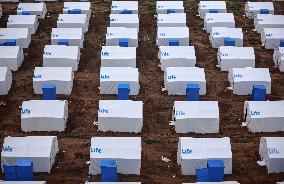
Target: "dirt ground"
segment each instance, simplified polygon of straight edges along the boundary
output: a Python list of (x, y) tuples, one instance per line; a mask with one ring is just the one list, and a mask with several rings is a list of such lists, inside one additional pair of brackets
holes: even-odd
[[(243, 120), (243, 104), (245, 100), (249, 100), (250, 96), (236, 96), (226, 89), (229, 85), (226, 72), (222, 72), (216, 67), (217, 61), (217, 49), (213, 49), (209, 43), (208, 34), (202, 30), (203, 22), (197, 15), (198, 1), (184, 1), (187, 15), (187, 25), (190, 29), (190, 44), (196, 47), (197, 66), (205, 68), (207, 84), (207, 96), (201, 96), (201, 100), (219, 100), (220, 114), (220, 132), (216, 134), (177, 134), (169, 123), (171, 119), (171, 109), (175, 100), (185, 100), (185, 97), (171, 96), (161, 90), (163, 83), (163, 72), (158, 68), (159, 62), (157, 57), (158, 51), (155, 42), (156, 35), (155, 0), (139, 1), (140, 24), (139, 45), (137, 52), (137, 65), (139, 69), (141, 90), (137, 97), (130, 97), (134, 100), (142, 100), (144, 104), (144, 124), (142, 133), (137, 134), (125, 133), (98, 132), (96, 126), (92, 124), (97, 118), (98, 103), (100, 99), (115, 99), (115, 96), (99, 94), (100, 49), (105, 42), (105, 35), (111, 3), (110, 1), (97, 1), (92, 2), (92, 16), (90, 20), (89, 32), (85, 34), (84, 49), (81, 50), (81, 57), (79, 69), (75, 74), (73, 91), (70, 96), (61, 95), (58, 99), (67, 99), (69, 103), (69, 117), (65, 133), (41, 133), (37, 132), (27, 133), (21, 132), (20, 125), (20, 111), (19, 107), (24, 100), (38, 99), (42, 97), (33, 93), (32, 79), (34, 67), (42, 65), (42, 56), (44, 45), (50, 44), (51, 29), (55, 27), (58, 14), (62, 12), (63, 2), (47, 3), (48, 15), (45, 19), (40, 21), (40, 25), (36, 34), (32, 36), (32, 42), (29, 49), (25, 49), (25, 59), (23, 65), (17, 72), (13, 72), (13, 85), (8, 95), (0, 97), (0, 144), (2, 145), (5, 136), (52, 135), (58, 135), (60, 151), (56, 157), (56, 162), (50, 174), (44, 173), (36, 174), (36, 180), (46, 180), (49, 184), (82, 183), (86, 181), (99, 181), (99, 176), (88, 176), (88, 170), (89, 150), (91, 137), (98, 136), (142, 136), (142, 167), (140, 176), (130, 175), (119, 175), (120, 181), (140, 181), (144, 183), (172, 183), (195, 182), (195, 176), (182, 176), (180, 167), (176, 164), (176, 155), (178, 138), (182, 136), (201, 137), (222, 137), (227, 136), (231, 138), (233, 157), (233, 175), (225, 175), (225, 180), (235, 180), (243, 184), (269, 184), (284, 180), (284, 174), (267, 174), (266, 168), (258, 166), (256, 162), (259, 158), (258, 150), (260, 137), (265, 136), (284, 136), (284, 132), (270, 133), (250, 133), (246, 127), (240, 127)], [(267, 97), (271, 100), (284, 99), (284, 74), (273, 67), (272, 55), (274, 51), (264, 49), (261, 45), (260, 36), (253, 31), (253, 21), (244, 16), (244, 1), (227, 1), (227, 8), (229, 12), (234, 12), (237, 27), (242, 27), (244, 34), (244, 46), (254, 46), (256, 56), (256, 67), (269, 67), (272, 80), (272, 94)], [(8, 15), (16, 13), (16, 4), (10, 3), (1, 3), (5, 14), (0, 20), (0, 27), (6, 27)], [(284, 2), (274, 3), (276, 10), (276, 14), (284, 14)], [(172, 160), (168, 163), (162, 162), (161, 155)]]

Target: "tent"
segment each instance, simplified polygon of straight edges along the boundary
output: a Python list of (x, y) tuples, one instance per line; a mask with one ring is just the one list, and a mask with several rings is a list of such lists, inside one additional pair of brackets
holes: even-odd
[(184, 10), (183, 1), (177, 1), (173, 0), (175, 1), (157, 1), (156, 8), (156, 10), (157, 14), (161, 14), (176, 13), (184, 13)]
[(0, 184), (46, 184), (46, 181), (0, 181)]
[(218, 62), (218, 67), (220, 67), (221, 71), (228, 71), (233, 68), (253, 67), (255, 67), (255, 57), (254, 48), (252, 47), (244, 47), (224, 46), (220, 46), (218, 50), (217, 56)]
[(128, 47), (138, 47), (138, 32), (137, 28), (133, 28), (117, 27), (107, 27), (106, 40), (106, 46), (119, 46), (120, 39), (127, 40), (128, 44)]
[(87, 14), (89, 20), (91, 16), (91, 2), (64, 2), (64, 6), (63, 11), (64, 14), (73, 14), (72, 11), (76, 10), (80, 10), (80, 13), (83, 14)]
[(269, 70), (269, 68), (255, 68), (248, 67), (244, 68), (233, 68), (229, 70), (228, 79), (228, 80), (233, 91), (233, 94), (242, 95), (248, 95), (252, 94), (253, 85), (264, 85), (266, 88), (266, 93), (269, 94), (271, 93), (271, 80)]
[(14, 165), (16, 160), (17, 159), (22, 158), (31, 159), (33, 163), (33, 172), (45, 172), (50, 173), (53, 165), (55, 161), (55, 157), (59, 150), (58, 145), (58, 141), (56, 136), (37, 136), (17, 137), (13, 137), (7, 136), (9, 137), (5, 137), (1, 154), (1, 161), (2, 173), (3, 171), (3, 165)]
[(44, 19), (47, 12), (47, 10), (46, 6), (44, 2), (40, 2), (42, 3), (19, 3), (17, 9), (17, 14), (20, 15), (37, 15), (40, 19)]
[(90, 157), (89, 174), (94, 175), (101, 174), (100, 161), (103, 160), (117, 160), (117, 172), (121, 174), (131, 174), (140, 175), (141, 163), (141, 154), (142, 150), (141, 145), (141, 137), (92, 137), (91, 142), (90, 153)]
[(284, 47), (278, 47), (280, 48), (275, 48), (274, 50), (273, 59), (275, 66), (278, 67), (281, 72), (284, 72)]
[(259, 148), (259, 152), (261, 159), (264, 163), (266, 166), (268, 170), (268, 173), (277, 173), (284, 172), (284, 137), (261, 137), (260, 142)]
[(31, 43), (31, 35), (28, 28), (0, 28), (0, 44), (5, 43), (7, 41), (15, 40), (17, 46), (21, 46), (23, 48), (28, 48), (30, 43)]
[(136, 47), (129, 47), (109, 46), (102, 46), (101, 55), (101, 67), (131, 67), (136, 68)]
[(284, 28), (284, 15), (280, 15), (264, 14), (257, 14), (255, 18), (254, 19), (254, 25), (257, 32), (260, 34), (264, 27), (265, 28)]
[(245, 7), (245, 13), (248, 18), (253, 19), (256, 15), (262, 13), (259, 11), (264, 10), (268, 10), (269, 12), (269, 14), (274, 14), (274, 9), (273, 2), (248, 2), (250, 1), (246, 2)]
[(74, 74), (71, 67), (35, 67), (33, 81), (34, 94), (41, 94), (43, 93), (42, 89), (42, 85), (46, 83), (54, 83), (56, 86), (56, 94), (63, 94), (67, 95), (71, 94), (73, 83)]
[[(107, 182), (107, 184), (141, 184), (141, 182)], [(85, 184), (106, 184), (106, 182), (85, 182)]]
[(23, 101), (21, 108), (21, 127), (22, 131), (26, 132), (35, 131), (58, 131), (60, 132), (65, 130), (68, 117), (68, 102), (65, 100), (31, 100), (29, 101)]
[(217, 48), (221, 46), (224, 46), (224, 42), (225, 38), (229, 38), (234, 39), (235, 42), (235, 46), (239, 47), (243, 47), (243, 37), (242, 28), (236, 28), (218, 27), (212, 27), (212, 29), (211, 33), (209, 37), (209, 39), (211, 43), (213, 48)]
[(157, 23), (157, 27), (186, 27), (186, 13), (174, 13), (170, 14), (158, 14)]
[(21, 47), (17, 46), (0, 46), (0, 67), (7, 67), (11, 70), (14, 71), (18, 70), (18, 69), (21, 65), (24, 60), (24, 57), (23, 50)]
[(0, 95), (7, 95), (12, 85), (12, 75), (11, 70), (6, 67), (0, 67)]
[(80, 60), (80, 50), (78, 46), (74, 46), (56, 45), (45, 45), (43, 56), (43, 67), (72, 67), (73, 72), (74, 71), (77, 71), (79, 62)]
[(219, 112), (218, 101), (176, 101), (174, 102), (173, 113), (173, 119), (176, 133), (187, 133), (191, 132), (198, 133), (218, 133), (219, 131)]
[(207, 168), (207, 160), (223, 160), (225, 165), (224, 172), (226, 174), (232, 174), (232, 154), (230, 141), (230, 137), (216, 138), (201, 138), (183, 137), (179, 137), (177, 156), (177, 161), (178, 165), (181, 165), (182, 175), (196, 175), (196, 169)]
[(284, 40), (284, 28), (264, 28), (261, 33), (261, 40), (263, 47), (264, 45), (266, 49), (274, 49), (279, 47), (280, 45), (280, 41), (283, 40)]
[(192, 67), (168, 67), (165, 72), (164, 75), (164, 80), (165, 88), (168, 92), (168, 95), (186, 95), (186, 92), (187, 84), (198, 84), (200, 88), (199, 93), (201, 95), (205, 95), (206, 93), (206, 84), (204, 68)]
[(194, 46), (161, 46), (159, 47), (160, 53), (159, 51), (158, 57), (160, 61), (161, 65), (161, 70), (164, 71), (168, 67), (194, 67), (196, 63), (196, 59), (195, 50)]
[[(2, 16), (2, 5), (0, 3), (0, 19)], [(0, 1), (1, 2), (3, 1), (0, 0)]]
[(128, 12), (132, 14), (138, 14), (138, 1), (112, 1), (111, 12), (111, 14), (119, 14), (128, 13)]
[(68, 41), (68, 45), (73, 46), (78, 46), (81, 48), (83, 48), (84, 36), (82, 28), (52, 28), (51, 40), (51, 44), (54, 45), (58, 45), (60, 41)]
[(7, 27), (10, 28), (28, 28), (30, 34), (35, 34), (37, 30), (39, 24), (38, 19), (36, 15), (9, 15), (8, 21), (7, 23)]
[(227, 12), (226, 7), (226, 2), (224, 1), (200, 1), (199, 5), (198, 6), (198, 11), (199, 15), (203, 20), (204, 18), (206, 13), (215, 12), (221, 13), (225, 13)]
[(271, 132), (284, 131), (284, 101), (246, 101), (244, 104), (244, 112), (245, 124), (251, 132)]
[(138, 14), (110, 14), (109, 18), (110, 22), (110, 27), (119, 27), (132, 28), (136, 28), (139, 33), (139, 19)]
[(158, 27), (157, 33), (157, 37), (156, 42), (158, 46), (170, 46), (170, 42), (173, 41), (178, 42), (178, 46), (189, 46), (189, 31), (188, 27)]
[(220, 182), (203, 182), (189, 183), (182, 183), (185, 184), (241, 184), (239, 182), (235, 181), (224, 181)]
[(140, 87), (139, 82), (139, 73), (137, 68), (127, 67), (101, 67), (100, 72), (100, 94), (117, 94), (118, 90), (117, 85), (120, 84), (130, 84), (130, 95), (138, 95)]
[(204, 19), (204, 30), (208, 31), (207, 32), (207, 33), (211, 33), (212, 29), (212, 27), (222, 27), (235, 28), (235, 22), (233, 13), (206, 13)]
[(59, 14), (57, 21), (57, 27), (60, 28), (82, 28), (82, 29), (85, 34), (88, 30), (89, 24), (89, 20), (87, 16), (87, 14)]
[(136, 133), (141, 132), (143, 124), (143, 102), (141, 101), (123, 100), (100, 100), (99, 102), (98, 119), (98, 130), (105, 132), (107, 131), (120, 132), (134, 132)]

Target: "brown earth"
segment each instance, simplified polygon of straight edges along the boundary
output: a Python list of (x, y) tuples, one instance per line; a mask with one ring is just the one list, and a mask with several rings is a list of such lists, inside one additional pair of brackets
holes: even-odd
[[(240, 126), (243, 119), (243, 104), (245, 100), (249, 100), (250, 96), (236, 96), (226, 89), (229, 85), (226, 72), (222, 72), (216, 67), (217, 61), (216, 55), (217, 50), (212, 48), (209, 42), (208, 35), (202, 30), (203, 22), (197, 15), (197, 9), (198, 1), (184, 1), (188, 18), (187, 23), (190, 30), (190, 44), (195, 46), (197, 58), (197, 67), (205, 67), (207, 83), (207, 95), (200, 100), (218, 100), (220, 108), (220, 132), (216, 134), (176, 134), (172, 126), (168, 125), (171, 118), (171, 111), (174, 100), (184, 100), (185, 97), (170, 96), (160, 90), (163, 85), (163, 74), (158, 67), (159, 62), (157, 58), (158, 49), (155, 45), (156, 32), (155, 1), (140, 1), (140, 20), (139, 47), (137, 51), (137, 65), (139, 69), (141, 90), (139, 96), (131, 98), (144, 101), (144, 124), (142, 133), (137, 134), (123, 133), (107, 133), (97, 132), (97, 127), (92, 124), (97, 118), (98, 103), (100, 99), (115, 99), (115, 96), (99, 95), (99, 88), (100, 48), (105, 42), (105, 35), (111, 3), (110, 1), (101, 1), (97, 0), (92, 3), (93, 16), (90, 21), (89, 31), (85, 36), (85, 46), (82, 52), (79, 68), (75, 75), (74, 84), (72, 95), (68, 96), (60, 95), (59, 99), (67, 99), (69, 103), (69, 118), (67, 128), (64, 133), (40, 133), (36, 132), (28, 133), (21, 132), (20, 125), (20, 112), (19, 107), (24, 100), (41, 99), (40, 95), (33, 94), (32, 79), (34, 66), (42, 66), (42, 56), (44, 45), (50, 43), (51, 28), (55, 27), (58, 14), (62, 12), (63, 2), (47, 3), (49, 17), (41, 21), (37, 33), (32, 36), (32, 42), (29, 48), (25, 50), (25, 60), (22, 66), (17, 72), (13, 72), (13, 85), (8, 95), (0, 97), (0, 143), (2, 144), (5, 136), (50, 135), (58, 135), (60, 151), (56, 158), (56, 162), (50, 174), (40, 173), (35, 175), (37, 180), (47, 180), (48, 184), (83, 183), (87, 181), (99, 181), (99, 176), (88, 176), (88, 166), (85, 162), (89, 160), (89, 149), (91, 136), (142, 136), (142, 167), (140, 176), (128, 175), (120, 175), (120, 181), (141, 181), (145, 183), (172, 183), (195, 182), (195, 176), (182, 176), (180, 167), (176, 163), (176, 154), (178, 138), (182, 136), (203, 137), (222, 137), (227, 136), (231, 138), (233, 157), (233, 174), (225, 176), (225, 180), (236, 180), (243, 184), (269, 184), (278, 181), (284, 181), (284, 174), (267, 174), (266, 168), (258, 166), (256, 162), (259, 158), (258, 150), (260, 137), (265, 136), (284, 136), (284, 132), (272, 133), (251, 133), (244, 127)], [(272, 79), (272, 94), (268, 96), (270, 100), (277, 100), (284, 99), (284, 75), (274, 68), (272, 58), (273, 51), (267, 50), (261, 47), (260, 35), (253, 32), (253, 21), (243, 16), (244, 12), (244, 1), (227, 1), (228, 12), (234, 12), (237, 27), (242, 27), (245, 37), (243, 46), (253, 46), (255, 50), (257, 67), (269, 67)], [(2, 3), (4, 15), (0, 20), (0, 27), (6, 27), (8, 14), (16, 14), (16, 4), (8, 3)], [(276, 14), (284, 14), (284, 2), (274, 3), (276, 10)], [(162, 155), (173, 160), (169, 163), (165, 163), (160, 160)]]

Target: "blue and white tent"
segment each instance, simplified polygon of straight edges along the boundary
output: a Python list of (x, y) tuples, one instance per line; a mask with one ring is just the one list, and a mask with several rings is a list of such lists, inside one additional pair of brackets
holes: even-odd
[(184, 10), (183, 1), (157, 1), (156, 6), (156, 10), (157, 14), (161, 14), (178, 13), (184, 13)]
[(47, 10), (46, 6), (44, 2), (40, 2), (42, 3), (19, 3), (17, 9), (17, 15), (37, 15), (39, 19), (44, 19), (47, 12)]
[(274, 9), (273, 2), (252, 2), (248, 1), (247, 3), (246, 1), (245, 9), (245, 13), (247, 17), (251, 19), (256, 18), (254, 17), (258, 14), (262, 14), (260, 13), (264, 12), (262, 13), (266, 12), (264, 13), (274, 14)]
[(24, 57), (23, 50), (21, 47), (17, 46), (0, 46), (0, 67), (9, 67), (7, 68), (13, 71), (17, 71), (20, 66), (21, 66), (23, 61), (24, 61)]
[(112, 1), (111, 12), (111, 14), (138, 14), (138, 1)]
[(39, 25), (38, 17), (35, 15), (9, 15), (8, 21), (7, 23), (7, 27), (10, 28), (28, 28), (30, 34), (35, 34)]
[(226, 13), (227, 11), (226, 6), (226, 2), (224, 1), (200, 1), (199, 5), (198, 6), (198, 11), (200, 18), (204, 19), (206, 13)]
[(12, 83), (12, 75), (11, 70), (6, 67), (0, 67), (0, 95), (7, 95), (11, 87)]

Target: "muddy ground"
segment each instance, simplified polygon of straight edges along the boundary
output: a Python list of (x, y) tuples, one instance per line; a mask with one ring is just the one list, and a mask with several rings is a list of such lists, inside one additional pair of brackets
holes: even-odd
[[(222, 137), (227, 136), (231, 138), (233, 157), (233, 174), (225, 176), (225, 180), (236, 180), (243, 184), (266, 184), (284, 181), (284, 174), (267, 174), (266, 168), (258, 166), (256, 162), (259, 158), (258, 150), (260, 137), (265, 136), (284, 136), (284, 132), (272, 133), (250, 133), (247, 128), (240, 126), (243, 119), (243, 104), (245, 100), (249, 100), (250, 96), (236, 96), (226, 89), (229, 85), (226, 72), (222, 72), (216, 67), (217, 61), (217, 49), (213, 49), (209, 43), (208, 34), (202, 30), (203, 22), (197, 15), (197, 9), (198, 1), (184, 1), (187, 14), (187, 24), (190, 29), (190, 44), (196, 47), (197, 66), (205, 68), (207, 84), (207, 96), (201, 96), (201, 100), (219, 100), (220, 112), (220, 132), (216, 134), (176, 134), (173, 127), (168, 124), (171, 119), (171, 109), (175, 100), (184, 100), (185, 97), (169, 96), (161, 90), (163, 83), (163, 74), (158, 67), (159, 63), (157, 57), (158, 49), (155, 44), (156, 32), (155, 1), (140, 1), (140, 22), (139, 45), (137, 52), (137, 65), (139, 69), (141, 90), (137, 97), (130, 97), (134, 100), (142, 100), (144, 104), (144, 124), (142, 133), (137, 134), (123, 133), (107, 133), (97, 132), (97, 127), (92, 124), (97, 118), (98, 103), (100, 99), (115, 99), (115, 96), (105, 95), (99, 95), (99, 88), (100, 49), (105, 42), (105, 35), (111, 3), (110, 1), (92, 1), (92, 16), (90, 20), (89, 32), (85, 34), (84, 49), (81, 50), (81, 57), (79, 69), (75, 74), (73, 91), (70, 96), (61, 95), (58, 99), (67, 99), (69, 103), (69, 117), (66, 131), (62, 133), (22, 133), (20, 127), (20, 111), (19, 107), (24, 100), (41, 99), (40, 95), (33, 94), (32, 79), (34, 66), (42, 66), (42, 56), (44, 45), (50, 44), (51, 29), (55, 27), (58, 14), (62, 12), (63, 2), (47, 3), (48, 17), (40, 21), (40, 25), (36, 34), (32, 36), (32, 42), (29, 48), (25, 50), (25, 60), (22, 66), (17, 72), (13, 72), (13, 84), (8, 96), (0, 96), (0, 143), (2, 144), (5, 136), (50, 135), (58, 135), (60, 151), (56, 157), (56, 162), (50, 174), (40, 173), (35, 175), (37, 180), (46, 180), (49, 184), (82, 183), (86, 181), (99, 181), (99, 176), (88, 176), (88, 167), (90, 139), (94, 136), (142, 136), (142, 167), (140, 176), (128, 175), (120, 175), (120, 181), (141, 181), (145, 183), (172, 183), (195, 182), (195, 176), (182, 176), (180, 167), (176, 163), (176, 154), (178, 138), (182, 136), (203, 137)], [(252, 31), (254, 22), (244, 16), (244, 2), (228, 1), (227, 6), (229, 12), (234, 12), (237, 27), (242, 27), (244, 34), (244, 46), (253, 46), (255, 50), (257, 67), (269, 67), (272, 80), (272, 94), (268, 96), (270, 100), (277, 100), (284, 99), (284, 74), (273, 67), (272, 55), (273, 51), (264, 49), (261, 45), (260, 35)], [(0, 20), (0, 27), (6, 27), (8, 14), (16, 14), (16, 4), (10, 3), (1, 3), (5, 14)], [(276, 14), (284, 14), (284, 3), (274, 3), (276, 10)], [(172, 161), (167, 163), (161, 161), (161, 156), (165, 156)]]

